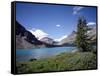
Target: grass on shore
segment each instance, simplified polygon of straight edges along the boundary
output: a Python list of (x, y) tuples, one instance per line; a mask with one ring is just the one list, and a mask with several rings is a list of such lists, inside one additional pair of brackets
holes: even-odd
[(42, 72), (46, 72), (57, 71), (61, 71), (76, 70), (84, 70), (95, 69), (97, 68), (96, 63), (97, 65), (96, 60), (96, 54), (94, 54), (91, 52), (77, 52), (73, 53), (62, 53), (56, 56), (55, 56), (48, 58), (36, 60), (25, 62), (16, 62), (17, 73), (29, 73)]

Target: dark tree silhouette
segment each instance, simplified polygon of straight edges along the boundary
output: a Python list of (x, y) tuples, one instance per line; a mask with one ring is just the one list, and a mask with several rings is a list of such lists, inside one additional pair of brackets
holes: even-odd
[(77, 47), (78, 47), (79, 51), (84, 52), (91, 51), (91, 45), (90, 45), (87, 33), (88, 29), (87, 23), (84, 17), (80, 17), (78, 21), (77, 28), (76, 38), (75, 42)]

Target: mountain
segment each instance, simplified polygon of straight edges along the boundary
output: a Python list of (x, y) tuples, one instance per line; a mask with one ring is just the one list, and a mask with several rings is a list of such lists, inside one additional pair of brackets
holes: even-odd
[(89, 26), (89, 30), (87, 34), (88, 34), (88, 38), (89, 38), (91, 43), (96, 44), (97, 35), (96, 34), (96, 26), (92, 25), (93, 26)]
[(34, 36), (35, 34), (35, 37), (39, 40), (45, 37), (48, 37), (48, 34), (44, 32), (44, 31), (40, 29), (32, 28), (33, 29), (29, 30)]
[(60, 38), (54, 40), (57, 42), (59, 42), (64, 39), (67, 38), (67, 35), (65, 35)]
[(52, 44), (53, 46), (53, 41), (54, 43), (53, 39), (52, 39), (48, 37), (43, 37), (45, 38), (40, 39), (40, 41), (48, 44)]
[[(59, 41), (55, 41), (51, 38), (50, 38), (47, 36), (48, 34), (41, 30), (37, 29), (33, 30), (35, 31), (30, 31), (24, 28), (21, 24), (16, 21), (16, 46), (17, 50), (18, 48), (22, 49), (27, 48), (34, 48), (47, 47), (51, 47), (66, 46), (73, 46), (74, 44), (75, 39), (76, 35), (76, 31), (73, 31), (70, 35), (66, 36), (66, 35), (58, 39), (57, 40)], [(97, 39), (96, 34), (96, 26), (92, 25), (87, 27), (89, 28), (89, 29), (87, 33), (88, 35), (89, 40), (90, 38), (90, 43), (96, 44), (94, 43), (96, 43), (96, 37)]]
[[(36, 36), (29, 31), (24, 28), (21, 24), (16, 21), (16, 48), (19, 49), (31, 48), (35, 48), (46, 47), (57, 47), (51, 43), (53, 43), (53, 40), (49, 38), (45, 38), (41, 39), (41, 42), (40, 40), (36, 38)], [(42, 35), (42, 37), (43, 37), (43, 36)], [(47, 41), (44, 41), (45, 40)]]
[(60, 41), (60, 45), (65, 44), (69, 43), (67, 44), (73, 44), (73, 41), (75, 41), (76, 33), (74, 30), (72, 33), (65, 38)]
[(46, 45), (40, 41), (30, 32), (25, 29), (21, 24), (16, 21), (16, 48), (29, 48), (42, 47)]
[(41, 29), (31, 28), (33, 29), (29, 30), (33, 35), (35, 35), (36, 38), (40, 41), (44, 43), (50, 45), (48, 44), (52, 45), (56, 45), (57, 44), (56, 41), (54, 41), (51, 37), (50, 39), (48, 35), (50, 34), (48, 34), (42, 30)]
[[(73, 44), (74, 44), (75, 39), (76, 35), (76, 32), (74, 30), (70, 35), (66, 36), (68, 37), (63, 39), (59, 42), (60, 45)], [(92, 26), (88, 26), (89, 29), (87, 33), (88, 37), (89, 38), (91, 43), (95, 43), (96, 41), (96, 37), (97, 39), (96, 34), (96, 26), (94, 25), (90, 25)]]

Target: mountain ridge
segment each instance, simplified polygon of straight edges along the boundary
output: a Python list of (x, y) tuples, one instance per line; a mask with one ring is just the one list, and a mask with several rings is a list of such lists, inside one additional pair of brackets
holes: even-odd
[[(66, 37), (68, 38), (66, 38), (62, 40), (61, 39), (60, 45), (67, 44), (74, 44), (76, 35), (76, 31), (72, 31), (72, 33), (71, 34)], [(92, 41), (95, 42), (96, 42), (96, 26), (94, 25), (95, 26), (91, 25), (93, 26), (88, 26), (89, 29), (87, 33), (88, 37), (91, 41), (92, 43)]]
[[(34, 48), (47, 47), (51, 47), (66, 46), (73, 46), (74, 44), (75, 39), (76, 35), (76, 31), (72, 31), (72, 33), (65, 37), (60, 41), (56, 41), (53, 39), (48, 37), (44, 37), (39, 40), (40, 39), (37, 39), (35, 35), (28, 30), (23, 27), (20, 23), (16, 21), (16, 48), (21, 48), (19, 49), (24, 48)], [(87, 38), (91, 39), (91, 42), (94, 43), (96, 42), (96, 37), (97, 39), (96, 34), (96, 26), (89, 26), (89, 31), (87, 33), (89, 37)]]

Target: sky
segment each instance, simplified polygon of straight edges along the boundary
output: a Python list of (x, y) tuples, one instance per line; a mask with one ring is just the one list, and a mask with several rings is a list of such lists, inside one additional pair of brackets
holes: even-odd
[(38, 38), (40, 39), (40, 38), (48, 36), (49, 37), (53, 39), (61, 39), (68, 36), (70, 33), (76, 29), (77, 25), (78, 18), (81, 16), (85, 16), (83, 17), (87, 20), (87, 24), (89, 25), (93, 25), (96, 24), (96, 9), (95, 7), (91, 7), (77, 6), (60, 5), (56, 5), (40, 4), (24, 3), (16, 3), (16, 20), (23, 26), (32, 33)]

